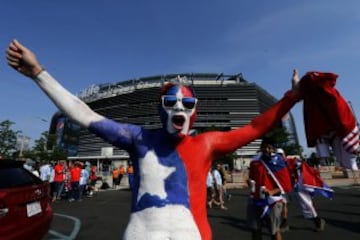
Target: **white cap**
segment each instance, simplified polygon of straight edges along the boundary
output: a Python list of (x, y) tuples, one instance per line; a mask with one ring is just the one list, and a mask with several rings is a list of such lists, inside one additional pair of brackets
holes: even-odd
[(282, 148), (278, 148), (276, 151), (276, 153), (280, 154), (284, 154), (284, 150)]

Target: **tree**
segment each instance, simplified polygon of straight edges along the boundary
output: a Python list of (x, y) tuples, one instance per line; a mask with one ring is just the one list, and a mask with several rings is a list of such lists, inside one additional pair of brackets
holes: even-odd
[(229, 168), (229, 170), (233, 170), (234, 168), (234, 159), (238, 158), (237, 157), (236, 153), (235, 152), (231, 152), (233, 153), (230, 153), (220, 158), (217, 158), (215, 161), (215, 162), (223, 164), (227, 164)]
[(48, 131), (44, 131), (43, 133), (42, 131), (40, 138), (35, 140), (34, 143), (35, 144), (33, 148), (33, 150), (40, 152), (45, 152), (47, 151), (47, 147), (48, 135), (49, 135)]
[(48, 149), (47, 150), (48, 135), (49, 135), (47, 131), (43, 132), (42, 131), (40, 138), (35, 140), (34, 142), (34, 146), (32, 150), (34, 155), (36, 156), (34, 157), (43, 161), (44, 159), (45, 161), (49, 160)]
[(269, 132), (264, 136), (263, 140), (265, 139), (277, 148), (281, 148), (285, 151), (287, 155), (301, 155), (303, 151), (303, 149), (299, 144), (293, 143), (289, 143), (289, 136), (290, 134), (285, 129), (281, 127), (276, 127), (278, 128), (275, 128)]
[[(57, 140), (56, 134), (51, 134), (47, 131), (41, 133), (41, 135), (39, 139), (35, 140), (35, 144), (32, 150), (33, 156), (34, 158), (39, 159), (42, 161), (56, 160), (60, 160), (68, 158), (67, 157), (67, 152), (63, 149), (56, 145), (56, 138)], [(51, 149), (48, 148), (51, 147)]]
[(13, 131), (11, 127), (15, 123), (9, 120), (5, 120), (1, 122), (0, 123), (0, 156), (4, 158), (13, 158), (14, 153), (17, 151), (17, 135), (21, 133), (21, 131)]

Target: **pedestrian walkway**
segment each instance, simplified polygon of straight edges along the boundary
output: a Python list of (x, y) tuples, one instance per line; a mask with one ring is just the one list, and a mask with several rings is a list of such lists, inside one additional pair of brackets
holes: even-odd
[[(330, 187), (345, 186), (360, 186), (360, 177), (358, 177), (359, 173), (356, 174), (358, 175), (353, 175), (345, 176), (348, 175), (344, 173), (334, 172), (333, 173), (329, 172), (330, 177), (324, 178), (323, 177), (324, 182), (330, 186)], [(247, 182), (248, 174), (247, 176), (246, 170), (239, 173), (236, 173), (232, 175), (232, 177), (233, 181), (226, 184), (227, 189), (237, 189), (246, 188), (248, 187)]]
[(324, 181), (330, 186), (333, 187), (345, 186), (356, 185), (360, 185), (359, 179), (349, 178), (334, 178), (332, 179), (328, 179)]

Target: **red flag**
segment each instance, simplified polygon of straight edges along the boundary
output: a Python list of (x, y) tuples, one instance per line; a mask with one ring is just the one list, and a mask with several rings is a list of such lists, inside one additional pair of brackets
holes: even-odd
[(335, 88), (336, 80), (338, 75), (333, 73), (309, 72), (300, 80), (300, 90), (303, 96), (304, 102), (303, 106), (304, 118), (304, 123), (308, 147), (314, 147), (316, 144), (316, 140), (322, 135), (335, 132), (338, 137), (343, 140), (344, 144), (350, 153), (357, 150), (359, 142), (359, 132), (356, 123), (355, 117), (348, 103)]

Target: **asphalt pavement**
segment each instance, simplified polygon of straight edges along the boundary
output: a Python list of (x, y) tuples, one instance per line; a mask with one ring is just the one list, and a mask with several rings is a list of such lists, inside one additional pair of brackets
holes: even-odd
[[(64, 199), (58, 202), (53, 203), (54, 217), (51, 228), (43, 240), (58, 239), (68, 240), (73, 239), (83, 240), (87, 239), (116, 240), (122, 239), (122, 235), (126, 227), (128, 221), (131, 195), (129, 190), (114, 190), (100, 191), (94, 197), (90, 198), (85, 197), (83, 201), (70, 203)], [(325, 231), (321, 232), (315, 232), (314, 225), (312, 221), (303, 218), (299, 208), (295, 199), (290, 199), (289, 210), (289, 215), (290, 231), (283, 234), (283, 239), (299, 240), (307, 239), (312, 240), (329, 239), (346, 239), (355, 240), (360, 239), (360, 186), (356, 185), (350, 186), (342, 186), (334, 187), (335, 193), (334, 199), (330, 200), (321, 197), (317, 197), (313, 200), (316, 203), (318, 212), (326, 221)], [(251, 235), (246, 226), (246, 205), (248, 194), (248, 189), (231, 189), (232, 199), (225, 203), (229, 210), (212, 209), (208, 209), (208, 218), (213, 230), (213, 240), (228, 240), (251, 239)], [(264, 239), (270, 239), (268, 232), (264, 229)]]

